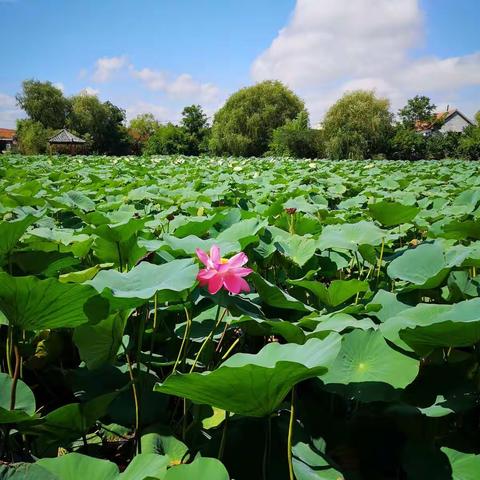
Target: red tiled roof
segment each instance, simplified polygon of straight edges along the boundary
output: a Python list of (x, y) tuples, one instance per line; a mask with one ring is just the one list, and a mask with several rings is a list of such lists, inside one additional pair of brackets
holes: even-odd
[(437, 112), (434, 114), (434, 118), (432, 122), (426, 121), (417, 121), (415, 124), (415, 130), (419, 132), (426, 131), (432, 129), (437, 122), (444, 122), (455, 113), (457, 112), (457, 109), (452, 109), (447, 111), (441, 112)]
[(458, 113), (465, 121), (472, 125), (474, 123), (464, 115), (457, 109), (453, 108), (443, 112), (436, 112), (434, 115), (434, 119), (432, 122), (424, 121), (417, 121), (415, 124), (415, 131), (421, 132), (429, 130), (433, 128), (437, 124), (441, 122), (445, 122), (450, 119), (453, 115)]
[(14, 137), (16, 132), (15, 130), (11, 129), (0, 128), (0, 139), (4, 139), (13, 140)]

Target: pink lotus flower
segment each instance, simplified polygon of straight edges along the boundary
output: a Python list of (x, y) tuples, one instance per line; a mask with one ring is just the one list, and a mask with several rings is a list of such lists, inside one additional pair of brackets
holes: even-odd
[(220, 253), (220, 249), (217, 245), (213, 245), (210, 250), (210, 255), (201, 249), (197, 248), (196, 253), (201, 262), (207, 267), (201, 270), (197, 275), (197, 279), (203, 287), (208, 285), (208, 290), (210, 294), (215, 294), (223, 287), (233, 294), (237, 294), (243, 291), (249, 292), (250, 288), (248, 284), (243, 278), (252, 273), (253, 269), (242, 267), (249, 260), (245, 253), (241, 252), (229, 259), (221, 258)]

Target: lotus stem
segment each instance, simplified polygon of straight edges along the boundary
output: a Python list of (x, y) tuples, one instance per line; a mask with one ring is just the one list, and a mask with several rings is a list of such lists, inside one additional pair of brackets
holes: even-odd
[(11, 362), (12, 346), (12, 341), (13, 327), (9, 324), (8, 329), (6, 343), (6, 355), (7, 367), (8, 373), (10, 377), (13, 377), (13, 370)]
[(225, 449), (226, 443), (227, 432), (229, 416), (231, 414), (227, 411), (226, 410), (226, 414), (223, 427), (221, 441), (219, 449), (218, 458), (221, 461), (223, 457)]
[(231, 352), (239, 342), (241, 337), (238, 337), (232, 344), (227, 351), (221, 358), (221, 360), (225, 360), (228, 357)]
[(13, 346), (15, 357), (15, 368), (11, 386), (10, 406), (10, 410), (14, 410), (16, 402), (16, 390), (19, 377), (20, 373), (20, 368), (21, 360), (18, 347), (16, 344)]
[(291, 393), (290, 417), (289, 423), (288, 438), (287, 444), (288, 452), (289, 479), (290, 480), (295, 480), (294, 472), (293, 467), (292, 446), (293, 436), (293, 430), (295, 419), (295, 387), (293, 387)]
[(116, 242), (117, 250), (119, 265), (119, 271), (122, 272), (123, 270), (123, 263), (120, 244), (119, 242)]
[(384, 252), (385, 240), (383, 237), (382, 240), (380, 254), (377, 270), (377, 283), (378, 283), (380, 275), (381, 268), (383, 259)]
[(154, 343), (157, 325), (157, 314), (158, 302), (157, 293), (155, 293), (154, 298), (154, 314), (153, 321), (152, 334), (150, 344), (150, 355), (148, 369), (147, 373), (149, 373), (151, 369), (152, 370), (151, 366), (153, 357), (153, 353)]
[(176, 372), (176, 370), (182, 356), (183, 350), (190, 332), (191, 326), (191, 320), (188, 311), (186, 307), (184, 307), (187, 322), (179, 351), (172, 372)]
[(130, 358), (128, 354), (126, 354), (126, 358), (128, 367), (129, 374), (132, 385), (132, 390), (134, 399), (135, 411), (135, 432), (136, 449), (141, 449), (140, 443), (139, 432), (140, 423), (139, 410), (139, 402), (137, 389), (136, 384), (136, 380), (133, 373), (132, 363)]
[(221, 308), (219, 304), (218, 306), (215, 325), (209, 334), (205, 339), (196, 355), (194, 362), (189, 372), (189, 374), (193, 372), (196, 366), (200, 356), (206, 346), (209, 342), (210, 340), (213, 336), (215, 331), (225, 316), (225, 315), (227, 311), (225, 308), (221, 316), (220, 314), (220, 310)]

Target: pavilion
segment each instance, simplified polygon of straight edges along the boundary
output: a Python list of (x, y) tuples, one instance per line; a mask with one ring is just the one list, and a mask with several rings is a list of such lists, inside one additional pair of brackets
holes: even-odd
[(84, 153), (87, 145), (85, 140), (78, 137), (69, 132), (65, 129), (63, 129), (48, 140), (50, 153), (67, 153), (71, 154)]

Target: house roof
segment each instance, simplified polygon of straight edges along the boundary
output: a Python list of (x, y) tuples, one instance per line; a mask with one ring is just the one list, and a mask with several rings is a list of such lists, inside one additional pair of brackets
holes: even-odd
[(76, 136), (69, 132), (65, 129), (63, 129), (55, 135), (49, 139), (49, 143), (75, 144), (81, 144), (86, 143), (86, 141)]
[(436, 112), (434, 115), (434, 122), (422, 121), (417, 121), (415, 125), (415, 131), (421, 132), (429, 130), (433, 128), (436, 122), (441, 122), (445, 123), (456, 114), (460, 115), (465, 121), (471, 125), (475, 124), (459, 110), (455, 108), (446, 111), (440, 112)]
[(5, 140), (13, 140), (15, 136), (16, 131), (12, 129), (10, 129), (0, 128), (0, 139)]
[(471, 125), (474, 125), (474, 122), (473, 122), (459, 110), (455, 108), (452, 109), (444, 112), (440, 112), (436, 113), (436, 117), (438, 120), (447, 121), (456, 114), (460, 115), (465, 121)]

